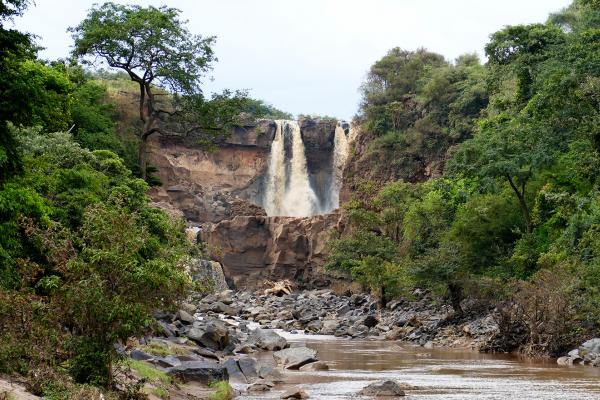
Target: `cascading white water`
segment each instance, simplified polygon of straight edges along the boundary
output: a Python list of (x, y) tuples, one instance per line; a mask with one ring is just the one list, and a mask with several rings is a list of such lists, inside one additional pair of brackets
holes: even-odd
[(267, 215), (281, 215), (286, 185), (285, 151), (284, 148), (284, 127), (282, 121), (276, 121), (276, 130), (274, 139), (271, 145), (270, 157), (268, 167), (267, 185), (265, 195), (264, 207)]
[(284, 215), (295, 216), (309, 216), (318, 213), (318, 200), (316, 195), (309, 182), (304, 145), (299, 124), (295, 121), (288, 121), (286, 126), (291, 130), (292, 140), (292, 154), (290, 174), (289, 179), (284, 198)]
[[(277, 120), (275, 137), (271, 145), (271, 150), (267, 180), (264, 207), (269, 216), (310, 216), (318, 213), (318, 199), (310, 184), (308, 176), (305, 152), (300, 127), (296, 121)], [(286, 168), (285, 151), (285, 138), (287, 134), (291, 135), (292, 145), (292, 157), (289, 164), (289, 168)]]
[(329, 207), (332, 210), (339, 208), (339, 196), (342, 185), (344, 167), (347, 160), (349, 146), (347, 137), (344, 128), (338, 123), (335, 130), (334, 143), (334, 148), (332, 172), (332, 183), (330, 192)]

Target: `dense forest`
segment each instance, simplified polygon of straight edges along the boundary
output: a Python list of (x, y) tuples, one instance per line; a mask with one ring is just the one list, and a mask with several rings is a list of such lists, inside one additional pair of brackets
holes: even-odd
[(395, 48), (373, 65), (362, 88), (363, 102), (357, 118), (363, 132), (355, 148), (356, 166), (350, 166), (347, 179), (354, 192), (345, 207), (351, 227), (344, 237), (333, 242), (333, 252), (328, 267), (349, 272), (353, 278), (378, 292), (384, 301), (417, 287), (427, 287), (445, 297), (453, 306), (457, 319), (466, 311), (460, 304), (465, 298), (477, 298), (477, 304), (506, 305), (506, 334), (523, 327), (527, 333), (520, 340), (521, 350), (530, 354), (558, 354), (584, 337), (598, 334), (599, 318), (600, 256), (598, 180), (600, 140), (600, 58), (600, 3), (592, 1), (577, 0), (568, 8), (549, 17), (548, 23), (508, 27), (493, 34), (485, 48), (487, 62), (483, 66), (476, 56), (467, 54), (452, 62), (424, 49), (412, 52)]
[[(363, 100), (354, 122), (359, 132), (344, 178), (351, 195), (343, 207), (348, 226), (342, 236), (332, 239), (327, 269), (343, 271), (386, 301), (424, 287), (453, 306), (455, 319), (497, 306), (503, 312), (502, 333), (490, 350), (519, 351), (532, 355), (557, 355), (586, 338), (600, 334), (600, 62), (600, 1), (576, 0), (568, 8), (550, 16), (547, 23), (508, 27), (491, 35), (484, 62), (471, 53), (452, 61), (424, 49), (411, 51), (395, 48), (372, 66), (361, 89)], [(37, 57), (39, 49), (33, 36), (7, 27), (11, 20), (27, 11), (29, 0), (0, 0), (0, 372), (26, 376), (30, 391), (49, 399), (88, 398), (102, 388), (118, 389), (121, 398), (134, 398), (134, 388), (115, 387), (120, 357), (113, 345), (152, 329), (152, 311), (173, 307), (193, 286), (184, 268), (185, 258), (202, 251), (185, 240), (184, 224), (151, 205), (146, 193), (150, 185), (159, 185), (144, 157), (145, 140), (152, 134), (171, 135), (177, 129), (195, 133), (203, 145), (209, 146), (246, 118), (291, 118), (288, 114), (237, 89), (205, 97), (200, 80), (214, 63), (214, 38), (190, 35), (175, 9), (106, 4), (94, 7), (81, 24), (70, 29), (76, 46), (67, 59), (48, 62)], [(133, 31), (138, 47), (134, 56), (120, 46)], [(90, 69), (90, 57), (102, 57), (111, 71)], [(122, 90), (142, 95), (139, 104), (123, 101)], [(142, 21), (151, 21), (164, 36), (153, 36)], [(106, 21), (128, 23), (129, 31), (121, 31)], [(517, 331), (519, 336), (510, 349), (503, 342)], [(147, 58), (155, 50), (170, 57)]]
[[(126, 95), (139, 92), (138, 83), (124, 71), (88, 70), (75, 58), (47, 62), (37, 57), (38, 47), (33, 36), (5, 27), (15, 17), (21, 15), (31, 3), (26, 0), (2, 0), (0, 4), (0, 371), (27, 376), (30, 391), (50, 399), (92, 398), (95, 388), (78, 388), (75, 383), (88, 383), (105, 387), (113, 385), (119, 367), (114, 343), (142, 333), (151, 326), (153, 310), (172, 307), (193, 285), (184, 268), (185, 258), (198, 252), (185, 238), (183, 221), (174, 219), (151, 205), (146, 193), (150, 185), (159, 183), (153, 177), (151, 164), (142, 170), (143, 125), (158, 115), (136, 117), (138, 108)], [(166, 110), (205, 134), (207, 144), (227, 132), (228, 127), (244, 118), (290, 116), (261, 101), (250, 98), (244, 91), (228, 91), (205, 98), (196, 86), (202, 72), (210, 68), (212, 39), (191, 41), (175, 9), (120, 6), (108, 3), (91, 12), (80, 32), (80, 40), (111, 40), (111, 34), (132, 32), (94, 31), (94, 19), (103, 12), (111, 18), (130, 18), (143, 36), (144, 18), (154, 18), (174, 41), (178, 33), (182, 46), (202, 45), (201, 51), (192, 47), (188, 53), (198, 69), (161, 71), (164, 65), (151, 65), (156, 78), (163, 74), (164, 82), (145, 82), (151, 94), (154, 89), (163, 97), (150, 107), (171, 107)], [(140, 37), (147, 46), (162, 46), (164, 38)], [(187, 85), (178, 94), (176, 85)]]

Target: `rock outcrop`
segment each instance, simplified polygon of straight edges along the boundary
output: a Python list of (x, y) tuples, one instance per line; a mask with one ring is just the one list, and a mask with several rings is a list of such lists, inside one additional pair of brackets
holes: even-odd
[(200, 233), (200, 238), (207, 246), (213, 258), (217, 259), (223, 266), (226, 276), (232, 278), (236, 287), (250, 287), (258, 284), (267, 279), (275, 280), (289, 279), (299, 283), (312, 283), (318, 286), (320, 278), (319, 267), (323, 265), (327, 250), (326, 244), (331, 235), (338, 233), (343, 229), (341, 215), (335, 213), (306, 218), (250, 216), (237, 216), (230, 220), (204, 226)]

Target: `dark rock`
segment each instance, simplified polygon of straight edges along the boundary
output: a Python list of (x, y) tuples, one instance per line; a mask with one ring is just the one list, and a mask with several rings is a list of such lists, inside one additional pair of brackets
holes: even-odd
[(134, 360), (141, 361), (153, 359), (153, 356), (143, 351), (136, 349), (135, 349), (130, 352), (129, 357)]
[(237, 362), (234, 358), (230, 358), (225, 361), (223, 365), (227, 370), (230, 380), (237, 382), (246, 384), (248, 381), (245, 376), (242, 372)]
[(379, 324), (379, 320), (373, 315), (369, 315), (359, 320), (360, 322), (360, 324), (365, 326), (369, 328), (372, 328)]
[(252, 382), (259, 378), (259, 371), (260, 367), (256, 359), (251, 357), (243, 357), (238, 360), (238, 364), (247, 381)]
[[(153, 363), (160, 366), (160, 367), (167, 368), (175, 367), (179, 365), (181, 365), (182, 361), (178, 357), (171, 355), (167, 355), (169, 356), (162, 357), (158, 357), (153, 360)], [(197, 361), (199, 360), (194, 360)]]
[(370, 384), (361, 390), (360, 395), (366, 396), (387, 397), (398, 397), (405, 396), (405, 393), (397, 382), (389, 380), (384, 381), (380, 381)]
[(211, 359), (218, 361), (220, 360), (218, 356), (213, 352), (207, 349), (200, 347), (201, 348), (197, 348), (193, 349), (193, 352), (203, 357)]
[(224, 350), (230, 342), (229, 332), (226, 326), (221, 321), (211, 321), (202, 328), (193, 328), (187, 333), (187, 337), (198, 344), (213, 350)]
[(186, 382), (190, 381), (199, 382), (203, 384), (208, 384), (214, 381), (227, 381), (229, 377), (227, 370), (224, 366), (212, 362), (196, 361), (187, 361), (189, 362), (184, 362), (179, 365), (168, 370), (168, 374), (176, 377)]
[(312, 362), (317, 361), (317, 353), (315, 350), (305, 347), (296, 347), (282, 350), (273, 353), (273, 356), (277, 363), (287, 369), (298, 369), (302, 366), (308, 363)]

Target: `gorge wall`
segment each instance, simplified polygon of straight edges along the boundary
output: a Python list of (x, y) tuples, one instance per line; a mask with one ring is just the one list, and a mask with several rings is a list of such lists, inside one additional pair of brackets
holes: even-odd
[(325, 244), (330, 235), (342, 230), (340, 214), (332, 211), (338, 207), (341, 173), (347, 153), (349, 124), (328, 119), (302, 119), (298, 121), (261, 120), (238, 127), (228, 136), (220, 141), (215, 151), (205, 151), (194, 137), (152, 137), (147, 147), (150, 163), (157, 168), (156, 176), (161, 180), (162, 186), (151, 189), (150, 194), (155, 202), (182, 213), (187, 221), (200, 229), (200, 237), (207, 247), (212, 258), (222, 263), (226, 275), (240, 287), (259, 284), (262, 280), (288, 278), (301, 282), (318, 283), (323, 280), (318, 271), (326, 256)]

